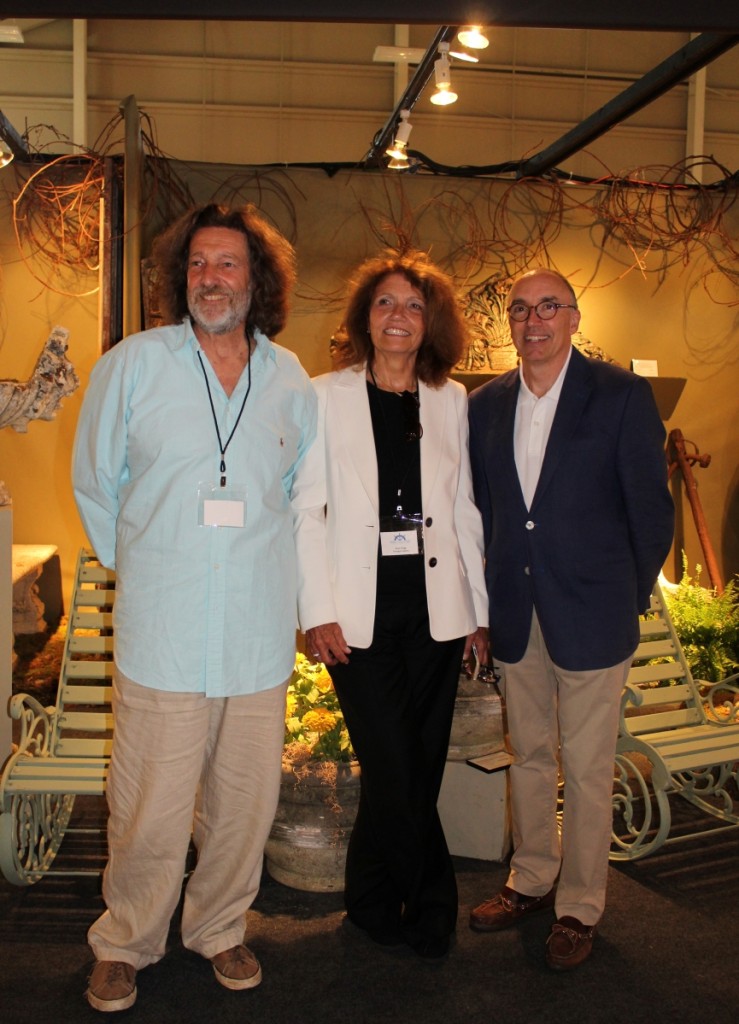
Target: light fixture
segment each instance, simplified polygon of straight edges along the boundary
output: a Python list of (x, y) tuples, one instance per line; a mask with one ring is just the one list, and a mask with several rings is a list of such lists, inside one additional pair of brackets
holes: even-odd
[(441, 42), (438, 48), (439, 56), (434, 65), (436, 91), (431, 97), (431, 103), (441, 106), (450, 104), (456, 101), (458, 97), (456, 93), (452, 91), (451, 84), (449, 54), (449, 42)]
[(479, 63), (479, 58), (475, 55), (462, 50), (450, 50), (450, 57), (471, 63)]
[(10, 148), (4, 140), (0, 140), (0, 169), (1, 169), (8, 165), (14, 158), (14, 154)]
[(400, 169), (408, 167), (407, 143), (413, 126), (409, 123), (410, 110), (404, 109), (400, 111), (400, 120), (397, 127), (394, 142), (384, 153), (392, 159), (388, 165), (391, 169)]
[(458, 33), (457, 37), (461, 44), (472, 49), (484, 49), (489, 45), (489, 41), (486, 36), (482, 33), (481, 26), (469, 25), (462, 28)]

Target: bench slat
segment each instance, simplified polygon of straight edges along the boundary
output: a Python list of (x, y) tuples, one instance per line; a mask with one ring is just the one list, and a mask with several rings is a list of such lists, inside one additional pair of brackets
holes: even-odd
[(71, 737), (61, 737), (55, 747), (55, 753), (57, 757), (110, 757), (112, 750), (112, 738), (98, 739)]
[(78, 592), (76, 600), (76, 608), (113, 606), (116, 591), (107, 589), (91, 589)]
[(632, 667), (629, 672), (627, 681), (635, 685), (642, 685), (654, 682), (685, 678), (687, 672), (680, 663), (672, 663)]
[(65, 668), (66, 677), (70, 679), (111, 679), (113, 674), (113, 663), (100, 661), (70, 661)]
[(112, 612), (108, 611), (104, 612), (74, 611), (71, 616), (70, 625), (70, 629), (104, 629), (109, 630), (113, 628), (113, 617)]
[(656, 658), (667, 657), (671, 657), (674, 661), (676, 653), (676, 648), (672, 639), (669, 636), (655, 640), (651, 640), (640, 643), (633, 657), (633, 661), (639, 661)]
[(113, 730), (113, 717), (111, 712), (69, 711), (65, 709), (59, 716), (59, 729), (80, 732), (106, 732)]
[(639, 627), (641, 638), (647, 638), (657, 636), (670, 636), (669, 627), (663, 618), (653, 618), (640, 621)]
[(101, 705), (110, 704), (112, 699), (112, 686), (94, 686), (67, 684), (62, 689), (62, 702), (63, 706), (80, 704), (89, 705)]
[(642, 716), (632, 716), (627, 719), (629, 734), (648, 742), (645, 737), (653, 734), (656, 729), (662, 730), (656, 735), (661, 735), (663, 730), (666, 734), (671, 730), (687, 727), (699, 727), (703, 721), (697, 709), (682, 709), (649, 714)]
[(90, 654), (112, 654), (114, 647), (114, 640), (113, 636), (105, 636), (71, 635), (69, 639), (68, 647), (69, 651), (75, 654), (83, 653)]
[(78, 579), (83, 583), (87, 582), (111, 584), (115, 584), (115, 572), (102, 566), (100, 563), (88, 563), (81, 566)]

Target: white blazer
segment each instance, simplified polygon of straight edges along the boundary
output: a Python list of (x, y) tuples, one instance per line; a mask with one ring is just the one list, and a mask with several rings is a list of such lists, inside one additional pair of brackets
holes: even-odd
[[(322, 375), (312, 380), (319, 400), (317, 438), (295, 473), (292, 504), (296, 514), (299, 620), (302, 631), (329, 622), (338, 622), (350, 647), (367, 648), (372, 641), (375, 612), (379, 530), (378, 470), (364, 366)], [(468, 635), (479, 626), (488, 626), (487, 598), (483, 568), (483, 532), (480, 514), (473, 500), (468, 448), (467, 396), (463, 386), (450, 380), (437, 390), (419, 382), (421, 437), (421, 484), (424, 527), (424, 561), (431, 634), (438, 642)]]

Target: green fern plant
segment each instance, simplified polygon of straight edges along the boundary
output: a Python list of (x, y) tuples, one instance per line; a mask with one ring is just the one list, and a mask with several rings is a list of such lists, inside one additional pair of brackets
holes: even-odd
[(683, 567), (682, 578), (678, 584), (665, 590), (665, 599), (677, 634), (694, 678), (711, 682), (720, 681), (739, 669), (739, 596), (735, 580), (729, 581), (721, 595), (700, 585), (702, 566), (696, 565), (694, 577), (688, 572), (687, 557), (683, 551), (682, 563)]

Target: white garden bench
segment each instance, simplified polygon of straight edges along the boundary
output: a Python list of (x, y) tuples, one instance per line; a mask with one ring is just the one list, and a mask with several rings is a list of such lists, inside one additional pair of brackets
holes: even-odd
[(111, 752), (113, 723), (110, 707), (113, 665), (112, 608), (115, 596), (115, 573), (102, 567), (91, 550), (82, 549), (78, 558), (56, 704), (44, 708), (35, 697), (23, 693), (12, 696), (9, 707), (11, 717), (21, 723), (17, 748), (6, 763), (0, 777), (0, 869), (7, 880), (16, 885), (30, 885), (48, 874), (75, 874), (84, 872), (55, 870), (51, 867), (68, 826), (77, 795), (99, 796), (104, 793)]
[(650, 610), (641, 623), (641, 638), (622, 698), (613, 798), (614, 822), (610, 858), (616, 861), (632, 860), (651, 854), (663, 845), (697, 838), (703, 830), (671, 835), (672, 821), (670, 796), (678, 795), (722, 822), (715, 830), (739, 828), (739, 792), (737, 788), (739, 760), (739, 674), (710, 685), (693, 679), (658, 584), (653, 591)]

